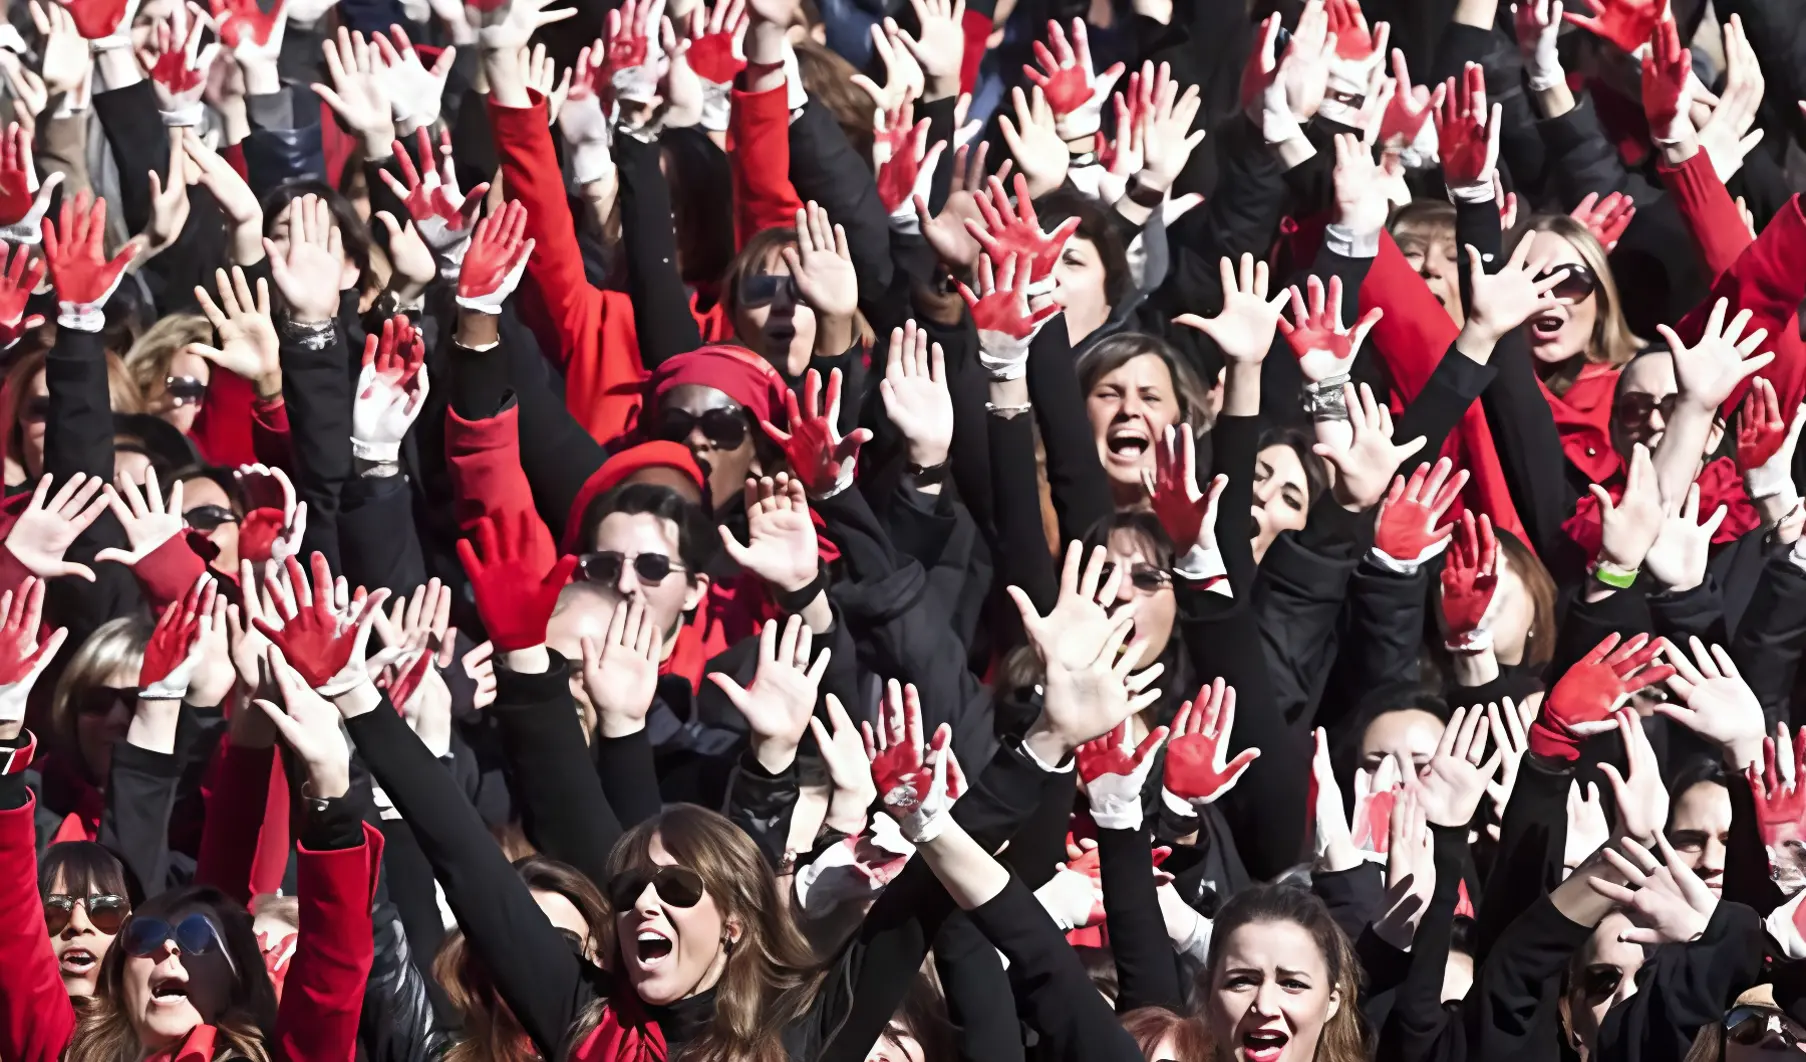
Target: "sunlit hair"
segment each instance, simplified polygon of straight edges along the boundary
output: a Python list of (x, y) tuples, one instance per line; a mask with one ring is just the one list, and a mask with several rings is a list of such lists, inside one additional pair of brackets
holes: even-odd
[[(822, 979), (822, 972), (780, 898), (773, 872), (748, 834), (722, 815), (694, 805), (676, 803), (630, 830), (618, 841), (607, 862), (610, 880), (629, 871), (655, 867), (649, 852), (655, 836), (677, 864), (697, 872), (726, 924), (739, 927), (739, 937), (728, 947), (725, 967), (717, 984), (714, 1019), (684, 1050), (685, 1062), (786, 1062), (788, 1056), (780, 1037), (784, 1029), (806, 1014)], [(599, 1000), (576, 1025), (567, 1042), (581, 1045), (600, 1019), (603, 1003)], [(626, 963), (619, 952), (611, 909), (608, 934), (602, 950), (609, 966), (619, 969)]]
[(76, 725), (82, 701), (103, 686), (109, 676), (121, 667), (137, 667), (141, 662), (152, 628), (151, 622), (139, 614), (114, 618), (99, 627), (78, 648), (58, 679), (51, 702), (50, 729), (73, 755), (77, 751)]
[[(498, 993), (480, 956), (470, 946), (460, 929), (448, 934), (433, 963), (433, 974), (462, 1020), (462, 1037), (442, 1055), (442, 1062), (531, 1062), (540, 1058), (520, 1024)], [(542, 856), (532, 855), (515, 861), (513, 865), (529, 890), (559, 894), (571, 902), (585, 921), (592, 941), (602, 941), (609, 921), (602, 895), (588, 878), (570, 866)]]
[(1534, 552), (1511, 532), (1496, 528), (1495, 533), (1501, 551), (1523, 584), (1532, 606), (1531, 621), (1525, 644), (1523, 665), (1536, 669), (1546, 667), (1553, 658), (1556, 640), (1556, 610), (1557, 588), (1554, 578)]
[(800, 74), (810, 99), (827, 108), (841, 128), (853, 150), (863, 159), (870, 159), (873, 145), (872, 116), (873, 107), (871, 98), (853, 83), (853, 76), (859, 72), (851, 63), (824, 45), (807, 37), (793, 44)]
[[(45, 369), (46, 351), (41, 350), (20, 356), (6, 372), (4, 384), (0, 386), (0, 461), (10, 457), (24, 464), (21, 413), (29, 397), (33, 378)], [(141, 391), (118, 356), (109, 351), (105, 356), (107, 361), (109, 399), (112, 412), (117, 415), (143, 412), (144, 403)]]
[(1167, 368), (1179, 413), (1179, 421), (1188, 425), (1195, 434), (1202, 435), (1213, 426), (1205, 387), (1191, 368), (1165, 340), (1145, 333), (1123, 332), (1104, 339), (1087, 349), (1078, 359), (1075, 367), (1079, 380), (1081, 394), (1088, 396), (1101, 380), (1138, 357), (1151, 356), (1158, 358)]
[(197, 313), (179, 313), (161, 318), (140, 336), (125, 355), (124, 366), (140, 393), (160, 411), (167, 402), (165, 395), (166, 383), (174, 357), (189, 344), (210, 342), (213, 330), (205, 317)]
[[(249, 911), (214, 887), (189, 885), (146, 900), (122, 925), (119, 936), (126, 937), (133, 919), (158, 918), (173, 922), (192, 912), (202, 912), (215, 924), (235, 975), (232, 990), (223, 1012), (211, 1017), (217, 1036), (217, 1057), (235, 1056), (249, 1062), (271, 1062), (267, 1042), (275, 1026), (277, 1002), (258, 947)], [(128, 957), (124, 947), (112, 947), (101, 962), (94, 999), (79, 1016), (77, 1029), (62, 1062), (119, 1062), (144, 1055), (125, 1007), (124, 967)]]
[(1261, 433), (1257, 446), (1256, 454), (1274, 446), (1284, 446), (1290, 448), (1296, 455), (1304, 472), (1307, 490), (1305, 506), (1307, 512), (1329, 485), (1328, 465), (1313, 449), (1315, 438), (1303, 429), (1290, 426), (1271, 427)]
[(1215, 984), (1223, 958), (1222, 949), (1236, 931), (1246, 926), (1271, 923), (1292, 923), (1308, 933), (1318, 949), (1339, 1002), (1336, 1013), (1325, 1022), (1313, 1062), (1367, 1062), (1359, 1014), (1358, 997), (1360, 969), (1352, 947), (1319, 896), (1295, 885), (1270, 884), (1253, 886), (1235, 894), (1220, 908), (1213, 926), (1211, 943), (1201, 979), (1206, 986)]
[(1454, 205), (1443, 200), (1415, 199), (1398, 207), (1392, 214), (1387, 224), (1388, 230), (1402, 250), (1407, 243), (1445, 242), (1452, 246), (1456, 238), (1456, 211)]
[(1568, 241), (1600, 282), (1595, 297), (1597, 306), (1594, 330), (1584, 355), (1586, 362), (1621, 367), (1646, 345), (1633, 334), (1623, 312), (1621, 299), (1605, 249), (1584, 224), (1565, 214), (1543, 214), (1530, 219), (1525, 232), (1551, 233)]
[[(797, 231), (792, 227), (774, 227), (764, 229), (750, 237), (729, 263), (721, 284), (719, 300), (730, 325), (738, 332), (742, 310), (739, 296), (742, 283), (748, 278), (770, 272), (782, 263), (781, 254), (784, 249), (797, 247)], [(870, 346), (876, 335), (861, 311), (854, 310), (854, 341)], [(746, 337), (737, 335), (736, 342), (741, 345), (748, 345)], [(780, 363), (774, 363), (778, 370), (788, 372), (787, 367)], [(754, 430), (754, 438), (760, 437), (762, 433)]]
[[(1162, 1007), (1150, 1006), (1140, 1008), (1121, 1016), (1121, 1024), (1134, 1040), (1146, 1060), (1170, 1059), (1174, 1062), (1211, 1062), (1212, 1046), (1208, 1029), (1203, 1020), (1196, 1016), (1182, 1015)], [(1160, 1052), (1161, 1045), (1171, 1039), (1166, 1052)]]

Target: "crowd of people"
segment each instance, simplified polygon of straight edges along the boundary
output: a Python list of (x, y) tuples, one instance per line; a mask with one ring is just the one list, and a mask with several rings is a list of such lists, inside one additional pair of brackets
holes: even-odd
[(1780, 0), (1257, 0), (625, 0), (617, 6), (480, 0), (12, 0), (0, 36), (9, 119), (0, 151), (0, 1062), (1527, 1062), (1742, 1062), (1806, 1050), (1806, 560), (1798, 439), (1806, 414), (1806, 153), (1806, 19)]

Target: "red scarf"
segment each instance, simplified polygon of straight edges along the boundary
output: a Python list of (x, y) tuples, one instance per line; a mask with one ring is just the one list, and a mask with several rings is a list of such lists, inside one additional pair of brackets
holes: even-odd
[(1621, 370), (1607, 365), (1587, 364), (1562, 396), (1555, 395), (1539, 377), (1538, 385), (1549, 406), (1561, 437), (1563, 451), (1570, 461), (1594, 482), (1607, 483), (1617, 478), (1622, 470), (1622, 462), (1611, 444), (1609, 427), (1614, 393)]
[[(1727, 514), (1712, 538), (1714, 545), (1732, 541), (1762, 525), (1762, 518), (1749, 498), (1734, 459), (1721, 457), (1706, 464), (1696, 481), (1700, 489), (1700, 514), (1702, 520), (1708, 518), (1720, 504), (1727, 506)], [(1564, 522), (1563, 527), (1570, 537), (1583, 548), (1589, 558), (1596, 557), (1602, 543), (1602, 527), (1597, 500), (1589, 494), (1579, 499), (1574, 515)], [(1606, 486), (1615, 503), (1623, 495), (1622, 479)]]
[(648, 1019), (631, 987), (620, 981), (605, 1008), (600, 1023), (572, 1054), (572, 1062), (665, 1062), (668, 1056), (666, 1041), (657, 1024)]
[(182, 1041), (150, 1056), (145, 1062), (210, 1062), (214, 1054), (216, 1031), (212, 1026), (202, 1024), (196, 1026)]

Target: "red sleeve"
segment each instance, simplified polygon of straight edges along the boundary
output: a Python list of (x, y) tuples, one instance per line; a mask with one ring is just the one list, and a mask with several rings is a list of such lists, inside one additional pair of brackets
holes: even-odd
[[(1777, 359), (1760, 373), (1773, 381), (1785, 411), (1795, 408), (1806, 391), (1806, 371), (1797, 339), (1796, 312), (1806, 290), (1806, 220), (1797, 194), (1782, 208), (1760, 234), (1713, 283), (1711, 292), (1674, 327), (1683, 342), (1696, 342), (1717, 299), (1727, 298), (1732, 313), (1745, 309), (1752, 311), (1751, 328), (1766, 328)], [(1723, 409), (1735, 409), (1747, 387), (1747, 381), (1732, 394)]]
[(961, 71), (961, 93), (970, 93), (974, 91), (980, 68), (994, 24), (992, 17), (969, 8), (963, 15), (962, 26), (964, 37), (964, 48)]
[(767, 228), (792, 226), (801, 202), (788, 176), (790, 167), (788, 89), (783, 84), (775, 88), (755, 93), (733, 89), (729, 133), (733, 149), (730, 153), (735, 201), (736, 246), (743, 247), (754, 234)]
[(285, 401), (279, 396), (269, 401), (254, 401), (252, 407), (252, 444), (255, 460), (271, 467), (279, 467), (292, 474), (295, 470), (289, 424)]
[(638, 410), (640, 385), (646, 375), (640, 359), (629, 299), (625, 293), (599, 291), (586, 277), (558, 161), (552, 145), (544, 99), (535, 93), (530, 108), (509, 108), (490, 100), (489, 110), (507, 198), (521, 202), (528, 210), (527, 233), (536, 243), (525, 270), (537, 299), (543, 320), (534, 323), (544, 351), (558, 362), (566, 379), (566, 406), (598, 442), (607, 442), (626, 431)]
[[(247, 164), (245, 160), (242, 142), (238, 142), (227, 146), (220, 151), (221, 155), (241, 178), (249, 184), (250, 178)], [(322, 110), (328, 113), (326, 105), (322, 102)]]
[[(290, 818), (291, 800), (286, 772), (278, 760), (269, 773), (263, 817), (257, 836), (257, 848), (251, 863), (249, 880), (252, 896), (278, 893), (287, 870), (292, 840)], [(256, 710), (247, 704), (246, 710)]]
[(179, 533), (167, 540), (131, 568), (152, 612), (159, 613), (170, 603), (182, 599), (208, 569), (207, 561), (197, 554), (189, 544), (187, 534)]
[(248, 905), (258, 890), (252, 867), (258, 852), (259, 832), (266, 818), (267, 795), (270, 789), (275, 756), (273, 747), (243, 747), (225, 741), (220, 744), (210, 791), (206, 794), (203, 826), (194, 877), (195, 883), (215, 886), (239, 903)]
[(32, 574), (5, 545), (3, 540), (0, 540), (0, 592), (15, 591), (22, 587), (26, 579)]
[(210, 464), (232, 467), (254, 461), (252, 414), (254, 394), (250, 381), (217, 366), (212, 366), (205, 400), (195, 419), (190, 437)]
[(1700, 150), (1677, 168), (1657, 166), (1664, 183), (1673, 197), (1678, 210), (1693, 236), (1710, 274), (1715, 277), (1731, 268), (1742, 251), (1753, 242), (1741, 213), (1713, 168), (1706, 151)]
[(296, 949), (279, 1004), (273, 1057), (281, 1062), (352, 1062), (355, 1056), (361, 1005), (374, 954), (371, 910), (383, 845), (382, 834), (367, 823), (362, 826), (365, 841), (360, 847), (319, 852), (298, 848), (297, 873), (299, 923)]
[(521, 465), (518, 430), (519, 407), (515, 404), (494, 417), (473, 421), (464, 419), (448, 406), (446, 430), (447, 465), (454, 495), (454, 512), (461, 529), (468, 534), (483, 517), (522, 511), (534, 512), (531, 489)]
[(34, 821), (36, 802), (34, 795), (21, 807), (0, 812), (0, 908), (8, 912), (0, 921), (0, 1057), (10, 1062), (57, 1062), (73, 1037), (76, 1016), (57, 970), (37, 886), (38, 870)]

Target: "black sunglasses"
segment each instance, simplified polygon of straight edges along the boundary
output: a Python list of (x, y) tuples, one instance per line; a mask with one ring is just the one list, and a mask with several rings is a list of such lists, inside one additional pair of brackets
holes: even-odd
[(108, 714), (117, 706), (123, 704), (131, 705), (135, 704), (140, 692), (140, 687), (118, 687), (100, 686), (89, 688), (77, 694), (73, 706), (76, 712), (83, 715)]
[(225, 524), (238, 522), (238, 518), (227, 508), (216, 505), (202, 505), (184, 511), (183, 517), (187, 527), (200, 532), (209, 532)]
[[(584, 554), (579, 558), (578, 570), (581, 580), (603, 584), (614, 584), (618, 582), (624, 566), (630, 558), (619, 551), (597, 551)], [(680, 564), (675, 564), (666, 554), (642, 553), (631, 557), (631, 566), (641, 583), (649, 585), (659, 584), (673, 572), (685, 570)]]
[[(1795, 1032), (1791, 1022), (1779, 1012), (1761, 1007), (1739, 1006), (1727, 1013), (1723, 1021), (1728, 1038), (1742, 1046), (1754, 1046), (1764, 1042), (1773, 1036), (1786, 1048), (1795, 1048), (1803, 1043), (1802, 1037)], [(1771, 1022), (1775, 1026), (1771, 1032)]]
[(175, 407), (193, 404), (199, 404), (203, 401), (207, 388), (207, 383), (191, 376), (168, 376), (165, 380), (165, 390)]
[(655, 888), (661, 902), (677, 908), (690, 908), (699, 903), (705, 891), (701, 877), (694, 871), (680, 866), (659, 866), (629, 869), (615, 876), (609, 883), (608, 894), (611, 905), (617, 913), (631, 909), (649, 884)]
[(1585, 996), (1592, 1000), (1604, 999), (1614, 994), (1621, 983), (1623, 975), (1622, 969), (1616, 965), (1606, 964), (1595, 964), (1585, 968), (1581, 975), (1581, 987)]
[(1672, 418), (1679, 393), (1670, 393), (1659, 398), (1646, 392), (1636, 392), (1626, 391), (1618, 396), (1613, 402), (1613, 417), (1621, 423), (1633, 427), (1642, 425), (1652, 412), (1660, 412), (1665, 421)]
[(228, 965), (232, 965), (231, 958), (213, 923), (204, 915), (194, 912), (173, 925), (162, 918), (134, 918), (126, 929), (125, 946), (128, 954), (137, 957), (153, 956), (166, 942), (173, 940), (182, 955), (205, 955), (217, 952), (226, 958)]
[(699, 427), (706, 438), (722, 450), (735, 450), (744, 443), (748, 434), (748, 422), (743, 411), (720, 408), (709, 409), (698, 415), (682, 408), (670, 408), (661, 411), (653, 434), (657, 439), (683, 443)]
[(775, 301), (780, 293), (787, 293), (791, 302), (798, 301), (798, 294), (795, 279), (791, 274), (778, 274), (763, 273), (748, 275), (742, 278), (739, 286), (740, 302), (744, 307), (756, 307), (768, 305)]
[(129, 903), (125, 898), (112, 894), (99, 894), (79, 897), (62, 894), (51, 894), (44, 897), (43, 905), (48, 934), (53, 936), (63, 931), (71, 921), (75, 906), (80, 903), (85, 907), (88, 920), (99, 931), (106, 934), (116, 934), (130, 910)]
[[(1153, 593), (1169, 585), (1172, 577), (1169, 572), (1149, 564), (1140, 563), (1130, 566), (1128, 580), (1136, 590), (1145, 593)], [(1116, 562), (1105, 562), (1100, 571), (1100, 585), (1108, 580), (1116, 567)]]
[(1549, 291), (1555, 298), (1569, 302), (1579, 302), (1593, 294), (1599, 286), (1599, 279), (1588, 266), (1580, 263), (1570, 263), (1557, 266), (1538, 275), (1538, 281), (1563, 273), (1563, 278)]

